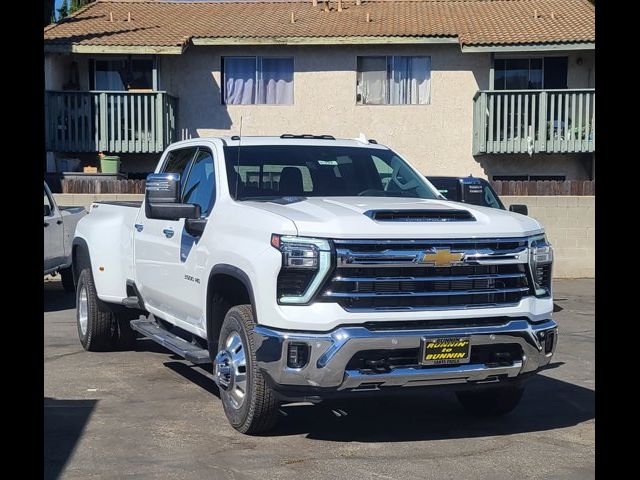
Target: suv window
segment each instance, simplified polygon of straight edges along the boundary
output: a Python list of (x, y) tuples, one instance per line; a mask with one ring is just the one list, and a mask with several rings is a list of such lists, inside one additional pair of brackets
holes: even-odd
[(183, 185), (183, 203), (200, 204), (201, 212), (201, 216), (209, 215), (215, 199), (215, 181), (213, 157), (211, 152), (208, 149), (200, 148), (189, 171), (188, 177)]

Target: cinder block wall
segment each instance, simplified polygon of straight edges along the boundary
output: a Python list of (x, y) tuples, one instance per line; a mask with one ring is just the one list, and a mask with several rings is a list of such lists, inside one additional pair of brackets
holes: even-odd
[[(554, 248), (555, 255), (554, 278), (570, 278), (595, 277), (595, 196), (502, 196), (502, 200), (507, 207), (512, 204), (527, 204), (529, 211), (529, 215), (542, 223)], [(144, 195), (126, 194), (55, 194), (56, 201), (61, 205), (72, 206), (84, 206), (88, 208), (93, 201), (110, 201), (142, 200)]]
[(548, 237), (553, 246), (555, 255), (554, 272), (554, 278), (572, 278), (595, 277), (595, 196), (501, 196), (502, 201), (507, 207), (512, 204), (527, 204), (529, 211), (529, 215), (539, 221), (544, 227)]

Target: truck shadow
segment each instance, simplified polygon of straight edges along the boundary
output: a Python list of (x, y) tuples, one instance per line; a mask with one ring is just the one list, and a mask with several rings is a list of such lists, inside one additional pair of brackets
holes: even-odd
[[(318, 405), (304, 404), (285, 405), (281, 407), (282, 415), (276, 428), (262, 436), (285, 436), (305, 434), (308, 439), (342, 442), (348, 441), (369, 442), (398, 442), (483, 437), (543, 431), (570, 427), (595, 418), (595, 392), (591, 389), (542, 375), (536, 375), (527, 382), (525, 394), (519, 407), (510, 414), (503, 417), (491, 419), (478, 418), (466, 413), (458, 403), (451, 388), (414, 391), (408, 391), (400, 397), (368, 397), (325, 402)], [(219, 391), (211, 377), (211, 367), (188, 365), (181, 361), (168, 361), (163, 365), (219, 398)], [(552, 369), (561, 366), (561, 361), (548, 367)]]
[(43, 301), (44, 313), (75, 309), (75, 294), (65, 292), (60, 281), (45, 281), (43, 291)]
[(91, 399), (83, 400), (64, 400), (44, 397), (44, 479), (55, 479), (59, 477), (76, 446), (88, 421), (96, 407), (98, 400)]
[[(529, 381), (521, 405), (510, 414), (500, 418), (488, 419), (475, 417), (466, 413), (458, 403), (452, 391), (433, 391), (401, 398), (371, 398), (338, 402), (316, 406), (303, 405), (283, 407), (286, 417), (280, 419), (278, 426), (269, 435), (274, 436), (306, 434), (306, 438), (329, 441), (393, 442), (484, 437), (543, 431), (569, 427), (593, 419), (595, 415), (595, 392), (587, 388), (545, 376), (539, 375)], [(331, 410), (343, 410), (347, 416), (337, 417)]]

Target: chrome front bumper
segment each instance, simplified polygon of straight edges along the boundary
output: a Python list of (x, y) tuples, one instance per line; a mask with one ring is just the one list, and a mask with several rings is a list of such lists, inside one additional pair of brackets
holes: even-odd
[[(513, 319), (504, 325), (411, 330), (373, 331), (357, 326), (340, 328), (328, 333), (284, 332), (261, 326), (255, 327), (256, 357), (259, 368), (269, 377), (276, 387), (305, 387), (334, 389), (338, 391), (364, 390), (390, 386), (419, 386), (477, 382), (493, 382), (505, 377), (516, 377), (521, 374), (535, 371), (549, 363), (557, 345), (557, 324), (552, 320), (534, 324), (524, 319)], [(356, 352), (367, 350), (388, 350), (412, 348), (419, 348), (423, 339), (469, 336), (472, 352), (474, 346), (496, 344), (519, 344), (522, 349), (522, 358), (504, 366), (490, 366), (483, 364), (465, 364), (433, 368), (417, 366), (406, 368), (395, 368), (383, 373), (347, 369), (347, 365)], [(310, 347), (309, 362), (302, 368), (291, 368), (287, 366), (287, 355), (289, 343), (307, 343)], [(549, 331), (554, 331), (552, 344), (544, 348)]]

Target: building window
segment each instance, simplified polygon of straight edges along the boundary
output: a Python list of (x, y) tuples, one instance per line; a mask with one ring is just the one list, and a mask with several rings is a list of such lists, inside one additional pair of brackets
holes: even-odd
[(567, 89), (567, 69), (568, 61), (567, 57), (546, 57), (544, 58), (495, 58), (494, 63), (494, 90), (552, 89)]
[(138, 90), (153, 90), (153, 59), (138, 59), (129, 58), (123, 59), (95, 60), (95, 90), (115, 91)]
[(394, 104), (392, 105), (430, 104), (430, 82), (431, 58), (427, 56), (368, 56), (357, 58), (357, 78), (356, 99), (358, 104), (379, 105)]
[(265, 104), (292, 105), (294, 101), (293, 90), (293, 58), (289, 57), (282, 58), (268, 57), (223, 57), (222, 62), (223, 86), (222, 99), (223, 103), (231, 105), (240, 104)]

